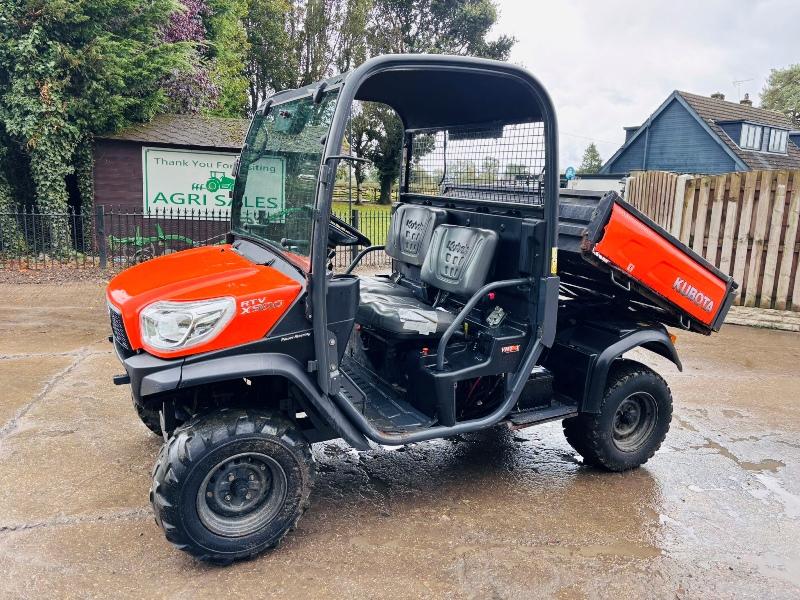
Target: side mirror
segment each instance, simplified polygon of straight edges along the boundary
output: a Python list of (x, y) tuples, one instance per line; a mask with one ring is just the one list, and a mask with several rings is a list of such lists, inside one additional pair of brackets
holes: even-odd
[(319, 87), (314, 90), (312, 97), (314, 104), (321, 104), (323, 94), (326, 88), (326, 83), (322, 83)]
[(265, 102), (257, 112), (258, 113), (262, 115), (266, 115), (269, 111), (272, 105), (272, 99), (269, 99), (265, 101)]

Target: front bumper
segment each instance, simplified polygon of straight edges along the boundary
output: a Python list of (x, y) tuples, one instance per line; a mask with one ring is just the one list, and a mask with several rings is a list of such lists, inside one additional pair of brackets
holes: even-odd
[(168, 360), (158, 358), (146, 353), (133, 353), (124, 348), (115, 338), (113, 341), (116, 354), (123, 366), (130, 380), (131, 389), (134, 399), (140, 401), (146, 396), (174, 390), (179, 387), (181, 380), (181, 375), (184, 359), (180, 358)]

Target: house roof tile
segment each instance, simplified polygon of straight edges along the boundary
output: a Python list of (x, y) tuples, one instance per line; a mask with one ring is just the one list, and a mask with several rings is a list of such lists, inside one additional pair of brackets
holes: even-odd
[(247, 119), (213, 117), (201, 115), (186, 115), (168, 114), (158, 116), (148, 123), (137, 124), (115, 133), (96, 137), (107, 139), (159, 144), (240, 150), (249, 124)]
[(745, 121), (790, 130), (794, 129), (791, 120), (783, 114), (765, 109), (680, 91), (677, 92), (708, 125), (717, 136), (751, 169), (800, 169), (800, 149), (790, 140), (787, 145), (787, 154), (769, 153), (744, 150), (724, 132), (719, 123), (730, 121)]

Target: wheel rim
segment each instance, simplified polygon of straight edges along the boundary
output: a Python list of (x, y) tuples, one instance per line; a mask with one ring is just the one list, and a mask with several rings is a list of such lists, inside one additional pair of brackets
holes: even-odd
[(625, 398), (617, 408), (613, 421), (613, 441), (617, 448), (626, 452), (636, 451), (644, 445), (654, 430), (657, 420), (657, 404), (654, 397), (650, 394), (645, 392), (637, 392)]
[(197, 499), (197, 509), (200, 520), (204, 526), (214, 533), (226, 537), (241, 537), (254, 533), (269, 523), (279, 512), (285, 501), (287, 489), (286, 475), (282, 467), (272, 458), (262, 453), (248, 452), (229, 457), (218, 463), (209, 471), (198, 490)]

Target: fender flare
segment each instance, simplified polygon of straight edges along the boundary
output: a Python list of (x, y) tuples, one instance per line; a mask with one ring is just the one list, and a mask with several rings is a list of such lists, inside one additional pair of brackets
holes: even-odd
[(357, 450), (367, 450), (371, 448), (363, 434), (357, 430), (347, 417), (330, 399), (323, 396), (314, 382), (302, 368), (298, 361), (288, 355), (277, 353), (255, 353), (214, 358), (183, 366), (179, 388), (193, 387), (219, 381), (239, 378), (263, 376), (277, 376), (284, 377), (298, 387), (312, 407), (331, 429)]
[(684, 370), (673, 343), (665, 329), (661, 328), (649, 328), (638, 330), (605, 348), (596, 358), (582, 408), (582, 412), (595, 413), (599, 412), (602, 399), (609, 372), (613, 362), (626, 352), (637, 347), (642, 347), (671, 360), (680, 371)]

